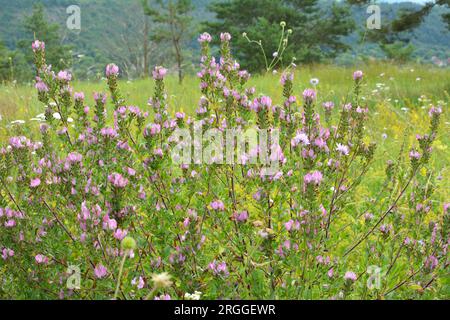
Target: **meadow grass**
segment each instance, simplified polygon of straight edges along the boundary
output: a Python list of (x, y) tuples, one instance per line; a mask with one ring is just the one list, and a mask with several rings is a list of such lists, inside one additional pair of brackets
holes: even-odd
[[(346, 98), (353, 88), (352, 71), (358, 68), (364, 71), (365, 77), (363, 96), (371, 112), (370, 120), (366, 128), (371, 139), (379, 144), (373, 173), (368, 179), (378, 180), (383, 174), (386, 160), (397, 156), (399, 140), (405, 139), (408, 146), (414, 142), (414, 133), (426, 131), (428, 125), (427, 112), (430, 103), (442, 105), (444, 112), (439, 135), (435, 143), (435, 152), (433, 153), (432, 166), (441, 177), (442, 187), (439, 192), (442, 202), (447, 201), (450, 194), (450, 175), (449, 171), (450, 157), (450, 117), (448, 113), (448, 107), (450, 88), (450, 70), (423, 65), (401, 65), (384, 64), (379, 62), (353, 67), (345, 67), (329, 65), (311, 65), (298, 67), (294, 84), (294, 91), (299, 97), (304, 89), (311, 86), (310, 81), (313, 77), (320, 80), (317, 87), (319, 103), (332, 100), (336, 105), (346, 102)], [(44, 112), (44, 106), (38, 101), (36, 91), (31, 84), (17, 85), (0, 85), (0, 141), (5, 142), (12, 132), (37, 132), (38, 122), (29, 120)], [(168, 96), (170, 112), (183, 111), (190, 115), (194, 115), (198, 104), (199, 91), (199, 80), (193, 75), (186, 76), (182, 84), (179, 84), (176, 76), (170, 75), (165, 80)], [(137, 79), (135, 80), (120, 80), (119, 85), (128, 105), (135, 105), (148, 111), (147, 101), (153, 94), (153, 79)], [(262, 75), (253, 75), (247, 87), (255, 86), (257, 93), (271, 96), (275, 103), (282, 103), (282, 90), (279, 73), (270, 73)], [(74, 81), (74, 92), (86, 92), (86, 105), (93, 106), (93, 92), (109, 92), (105, 81), (90, 82), (84, 81)], [(10, 122), (18, 119), (26, 121), (25, 124), (11, 127)], [(383, 134), (387, 135), (386, 139), (381, 138)]]
[[(421, 65), (406, 65), (402, 66), (378, 63), (357, 66), (365, 73), (365, 95), (374, 99), (368, 99), (369, 107), (382, 100), (399, 109), (405, 107), (411, 109), (421, 107), (420, 97), (425, 96), (435, 102), (439, 100), (448, 101), (450, 90), (450, 70)], [(357, 67), (344, 67), (328, 65), (299, 66), (296, 75), (295, 90), (298, 95), (304, 88), (310, 87), (309, 80), (316, 77), (320, 82), (317, 88), (319, 92), (319, 98), (323, 101), (332, 100), (336, 102), (343, 101), (352, 89), (353, 81), (350, 74)], [(16, 119), (28, 120), (37, 114), (43, 112), (43, 106), (38, 102), (36, 93), (31, 83), (24, 85), (0, 85), (0, 114), (3, 119), (2, 125)], [(199, 86), (199, 80), (193, 75), (188, 75), (180, 85), (175, 76), (166, 77), (166, 85), (169, 96), (170, 106), (173, 112), (181, 109), (189, 114), (194, 112), (198, 104)], [(120, 80), (120, 87), (129, 104), (144, 107), (153, 93), (153, 79), (138, 79), (136, 80)], [(280, 102), (282, 93), (279, 74), (265, 74), (263, 75), (254, 75), (249, 82), (249, 86), (255, 86), (259, 93), (269, 95), (276, 101)], [(88, 106), (93, 104), (92, 92), (107, 92), (105, 81), (95, 82), (74, 82), (74, 90), (86, 92)], [(327, 92), (326, 96), (320, 93)]]

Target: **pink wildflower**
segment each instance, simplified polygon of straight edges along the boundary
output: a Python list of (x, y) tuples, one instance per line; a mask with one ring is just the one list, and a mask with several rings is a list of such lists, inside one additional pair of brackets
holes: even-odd
[(114, 173), (108, 176), (108, 180), (114, 187), (119, 188), (123, 188), (127, 186), (129, 182), (128, 179), (124, 178), (121, 174), (117, 173)]
[(220, 211), (224, 211), (225, 209), (225, 207), (222, 201), (221, 200), (218, 200), (211, 202), (210, 205), (213, 210)]
[(95, 267), (94, 272), (95, 276), (99, 279), (100, 279), (106, 276), (108, 272), (106, 267), (101, 264), (99, 264)]
[(315, 100), (316, 96), (316, 93), (314, 89), (305, 89), (303, 92), (303, 97), (306, 103), (311, 103)]
[(167, 69), (161, 66), (156, 66), (153, 71), (152, 74), (154, 79), (157, 80), (163, 80), (167, 73)]
[(119, 67), (117, 65), (113, 64), (109, 64), (106, 66), (106, 70), (105, 72), (107, 77), (118, 76), (119, 72)]
[(38, 187), (41, 183), (41, 180), (38, 178), (34, 178), (36, 179), (32, 179), (30, 183), (30, 187), (34, 188)]
[(336, 147), (336, 151), (337, 151), (342, 155), (348, 155), (349, 153), (349, 147), (346, 145), (342, 145), (344, 144), (337, 143)]
[(314, 171), (305, 175), (304, 180), (305, 185), (312, 184), (319, 185), (321, 182), (323, 178), (322, 173), (319, 171)]
[(360, 80), (363, 78), (363, 72), (360, 70), (358, 70), (353, 73), (353, 78), (355, 81), (359, 81)]
[(203, 33), (199, 36), (198, 41), (201, 43), (208, 42), (208, 43), (212, 41), (212, 38), (210, 34), (205, 32), (206, 33)]
[(347, 271), (344, 276), (344, 278), (345, 280), (353, 282), (357, 280), (357, 277), (355, 273), (351, 271)]
[(35, 260), (37, 264), (47, 264), (49, 260), (45, 255), (39, 254), (35, 256)]

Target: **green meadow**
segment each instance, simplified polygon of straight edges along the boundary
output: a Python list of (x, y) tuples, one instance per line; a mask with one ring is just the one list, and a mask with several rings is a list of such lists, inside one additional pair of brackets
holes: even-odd
[[(370, 119), (366, 129), (372, 140), (378, 143), (376, 167), (381, 171), (373, 173), (373, 180), (382, 175), (387, 157), (395, 157), (401, 140), (408, 136), (407, 144), (413, 143), (415, 133), (425, 131), (428, 125), (427, 111), (430, 104), (440, 104), (443, 108), (443, 119), (439, 136), (435, 143), (435, 148), (432, 160), (437, 171), (442, 177), (443, 188), (439, 188), (443, 200), (448, 199), (450, 187), (448, 183), (450, 176), (449, 170), (450, 148), (450, 118), (448, 112), (448, 106), (450, 90), (450, 74), (449, 70), (425, 65), (397, 65), (381, 63), (373, 63), (352, 67), (343, 67), (331, 65), (318, 65), (298, 66), (293, 89), (298, 97), (305, 88), (311, 87), (310, 80), (314, 78), (319, 80), (317, 87), (319, 103), (332, 100), (336, 105), (342, 105), (353, 88), (352, 71), (358, 68), (364, 71), (365, 77), (362, 95), (370, 111)], [(0, 138), (3, 142), (10, 134), (10, 130), (17, 133), (36, 132), (39, 124), (35, 116), (44, 112), (44, 106), (38, 101), (36, 91), (31, 84), (26, 85), (0, 85), (0, 113), (1, 117)], [(188, 75), (180, 85), (175, 75), (171, 75), (166, 78), (165, 83), (168, 95), (170, 112), (182, 111), (194, 116), (200, 94), (199, 81), (195, 75)], [(142, 79), (128, 80), (122, 79), (119, 83), (120, 89), (126, 100), (128, 105), (135, 105), (145, 110), (152, 111), (147, 105), (148, 98), (152, 96), (154, 88), (152, 79)], [(259, 94), (272, 96), (274, 103), (282, 103), (282, 90), (279, 73), (275, 72), (261, 75), (253, 75), (247, 87), (254, 86)], [(86, 105), (93, 106), (93, 92), (108, 92), (105, 79), (94, 82), (74, 82), (74, 92), (84, 91), (86, 95)], [(23, 124), (10, 124), (16, 120), (23, 120)], [(111, 112), (113, 105), (109, 105)]]

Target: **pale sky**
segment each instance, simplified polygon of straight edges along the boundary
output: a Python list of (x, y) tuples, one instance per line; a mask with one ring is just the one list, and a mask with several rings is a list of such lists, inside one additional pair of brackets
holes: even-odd
[(420, 3), (424, 4), (422, 3), (430, 2), (430, 0), (380, 0), (377, 2), (411, 2)]

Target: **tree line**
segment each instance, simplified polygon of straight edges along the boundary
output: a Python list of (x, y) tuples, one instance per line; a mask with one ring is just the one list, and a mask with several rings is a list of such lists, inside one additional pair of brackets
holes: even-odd
[[(350, 49), (349, 45), (342, 39), (355, 31), (356, 26), (351, 11), (352, 6), (368, 6), (370, 0), (347, 0), (343, 2), (325, 2), (318, 0), (217, 0), (209, 3), (205, 9), (212, 14), (212, 18), (194, 18), (195, 5), (200, 0), (133, 0), (139, 3), (142, 18), (134, 23), (139, 25), (139, 34), (121, 37), (123, 41), (117, 47), (117, 58), (123, 62), (125, 73), (143, 76), (149, 76), (150, 57), (156, 52), (172, 62), (180, 83), (192, 66), (192, 51), (197, 33), (206, 31), (214, 35), (217, 42), (219, 33), (227, 31), (232, 35), (232, 45), (235, 50), (235, 55), (242, 66), (252, 72), (261, 72), (268, 71), (268, 59), (272, 61), (274, 56), (280, 55), (271, 67), (281, 67), (293, 61), (304, 64), (327, 61)], [(30, 79), (33, 73), (32, 67), (33, 59), (29, 45), (33, 39), (42, 39), (47, 45), (47, 59), (54, 69), (69, 69), (75, 65), (73, 47), (62, 41), (58, 24), (49, 22), (43, 4), (34, 4), (32, 13), (24, 17), (22, 23), (27, 36), (17, 41), (15, 50), (8, 49), (0, 40), (0, 81), (6, 81)], [(401, 11), (398, 16), (383, 25), (381, 30), (367, 31), (360, 37), (379, 44), (386, 56), (394, 60), (407, 61), (414, 49), (408, 42), (405, 32), (413, 30), (419, 26), (434, 7), (438, 5), (449, 8), (450, 0), (437, 0), (413, 10)], [(450, 16), (447, 12), (443, 18), (450, 26)]]

